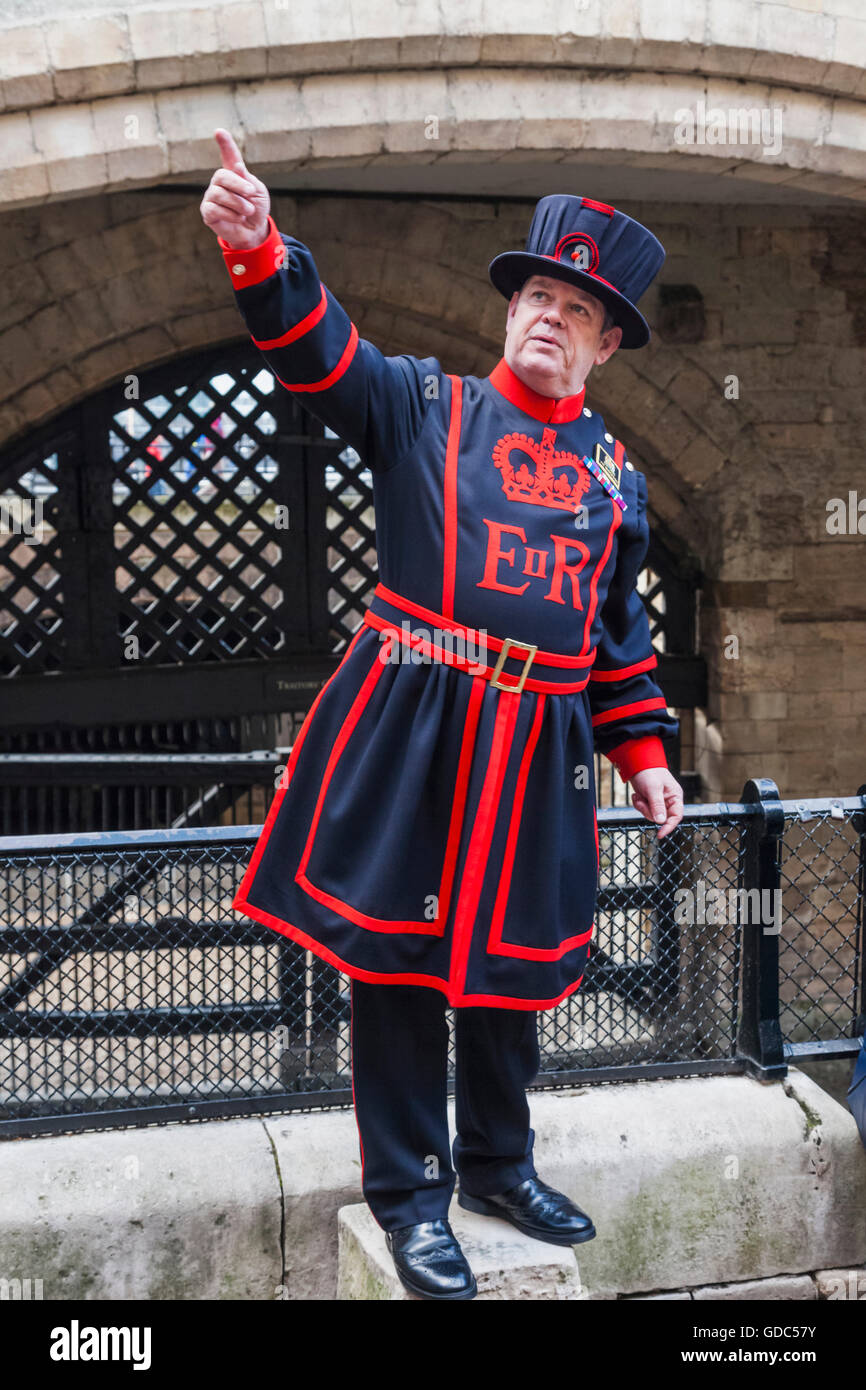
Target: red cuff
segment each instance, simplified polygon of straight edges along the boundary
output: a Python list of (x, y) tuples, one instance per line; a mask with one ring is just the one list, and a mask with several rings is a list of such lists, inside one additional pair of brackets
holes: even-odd
[(221, 237), (217, 238), (233, 283), (236, 288), (247, 287), (262, 282), (280, 268), (286, 258), (286, 249), (273, 218), (269, 213), (268, 218), (268, 235), (259, 245), (245, 250), (233, 248)]
[(669, 768), (667, 761), (662, 740), (655, 735), (628, 740), (609, 751), (606, 755), (610, 761), (614, 763), (622, 779), (627, 782), (637, 772), (653, 767)]

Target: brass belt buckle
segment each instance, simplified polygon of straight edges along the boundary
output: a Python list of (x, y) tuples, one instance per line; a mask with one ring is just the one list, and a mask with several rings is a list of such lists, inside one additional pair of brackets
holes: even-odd
[[(538, 650), (537, 645), (520, 642), (515, 639), (505, 638), (490, 680), (490, 684), (501, 690), (517, 693), (522, 691), (532, 662)], [(512, 646), (529, 653), (524, 662), (523, 668), (516, 685), (504, 684), (499, 678), (502, 672), (504, 663)]]

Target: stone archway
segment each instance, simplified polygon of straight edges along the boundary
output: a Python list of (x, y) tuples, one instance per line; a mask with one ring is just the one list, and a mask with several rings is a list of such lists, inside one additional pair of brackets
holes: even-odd
[[(706, 197), (744, 198), (755, 183), (779, 197), (837, 196), (862, 203), (866, 154), (862, 110), (866, 26), (847, 0), (833, 0), (818, 14), (791, 3), (674, 11), (660, 0), (611, 12), (597, 0), (544, 0), (530, 8), (511, 0), (493, 6), (451, 0), (432, 8), (416, 0), (395, 0), (375, 6), (356, 0), (323, 11), (311, 3), (187, 5), (144, 0), (119, 15), (96, 3), (71, 16), (56, 0), (11, 5), (21, 22), (7, 31), (1, 128), (7, 153), (0, 194), (7, 208), (176, 179), (200, 180), (212, 164), (214, 124), (237, 129), (247, 157), (267, 177), (290, 174), (295, 187), (539, 195), (527, 179), (572, 170), (597, 180), (612, 164), (629, 169), (632, 196), (672, 197), (672, 189), (709, 180)], [(685, 112), (696, 117), (690, 136)]]

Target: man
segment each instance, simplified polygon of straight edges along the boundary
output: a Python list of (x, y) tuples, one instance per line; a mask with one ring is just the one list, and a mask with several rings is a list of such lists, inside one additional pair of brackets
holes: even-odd
[[(650, 331), (634, 304), (660, 267), (665, 252), (649, 231), (608, 205), (559, 194), (539, 201), (525, 250), (496, 256), (490, 278), (508, 300), (504, 355), (488, 378), (450, 376), (434, 358), (384, 357), (357, 329), (320, 279), (308, 247), (275, 227), (266, 186), (247, 170), (230, 133), (215, 131), (223, 160), (201, 202), (202, 220), (217, 234), (246, 326), (280, 382), (357, 451), (373, 476), (380, 581), (343, 661), (312, 703), (234, 907), (310, 949), (351, 978), (353, 1085), (365, 1198), (383, 1230), (404, 1287), (423, 1298), (464, 1299), (476, 1295), (475, 1279), (446, 1218), (458, 1174), (460, 1205), (553, 1243), (573, 1245), (596, 1235), (590, 1216), (536, 1176), (526, 1091), (540, 1066), (535, 1016), (580, 988), (590, 948), (599, 871), (593, 749), (605, 752), (631, 784), (633, 804), (667, 835), (682, 818), (682, 790), (668, 769), (662, 739), (678, 730), (657, 684), (647, 615), (634, 586), (647, 549), (646, 482), (583, 399), (586, 375), (618, 348), (641, 347)], [(447, 1004), (455, 1010), (457, 1136), (451, 1153), (446, 1113)]]

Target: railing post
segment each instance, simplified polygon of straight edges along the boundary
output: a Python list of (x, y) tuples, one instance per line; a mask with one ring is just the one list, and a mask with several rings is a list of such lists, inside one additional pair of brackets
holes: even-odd
[(861, 798), (864, 809), (853, 813), (852, 826), (859, 838), (857, 909), (857, 933), (855, 943), (855, 958), (853, 968), (855, 994), (853, 1036), (860, 1037), (866, 1032), (866, 783), (858, 788), (857, 795)]
[[(747, 1073), (765, 1081), (780, 1079), (787, 1074), (779, 1017), (779, 964), (778, 935), (781, 924), (772, 912), (771, 921), (765, 921), (764, 903), (775, 904), (780, 884), (780, 841), (784, 830), (785, 818), (776, 784), (768, 778), (752, 778), (745, 783), (741, 799), (743, 803), (757, 803), (761, 813), (748, 816), (744, 827), (738, 875), (738, 925), (741, 944), (742, 990), (736, 1053), (745, 1061)], [(747, 911), (745, 923), (741, 919), (739, 907), (742, 902), (741, 889), (746, 891), (745, 903), (752, 905), (754, 889), (760, 906), (757, 922), (750, 920), (754, 914)]]

